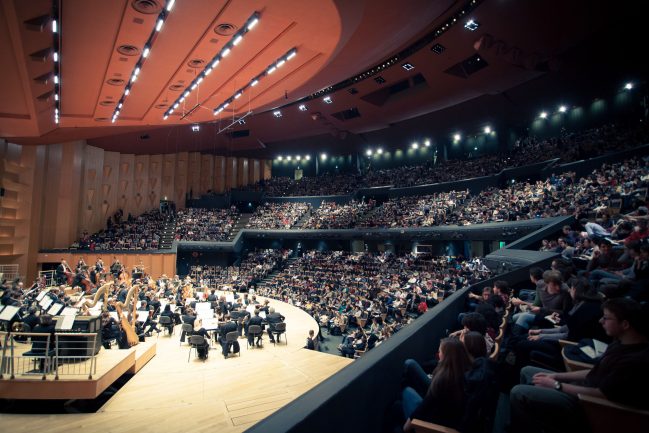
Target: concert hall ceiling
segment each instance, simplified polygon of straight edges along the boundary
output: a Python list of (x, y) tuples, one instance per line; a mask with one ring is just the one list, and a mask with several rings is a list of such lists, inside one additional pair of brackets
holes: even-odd
[(610, 2), (586, 0), (546, 0), (542, 1), (484, 0), (467, 1), (435, 0), (176, 0), (171, 8), (166, 0), (2, 0), (0, 15), (0, 137), (20, 144), (47, 144), (81, 140), (107, 150), (138, 154), (186, 151), (263, 154), (267, 144), (327, 134), (333, 142), (347, 136), (380, 131), (405, 120), (419, 118), (438, 124), (445, 109), (490, 95), (508, 98), (502, 113), (523, 114), (523, 105), (548, 92), (551, 85), (578, 88), (582, 83), (614, 76), (603, 72), (647, 62), (624, 60), (619, 53), (635, 46), (640, 57), (644, 38), (627, 37), (642, 14)]

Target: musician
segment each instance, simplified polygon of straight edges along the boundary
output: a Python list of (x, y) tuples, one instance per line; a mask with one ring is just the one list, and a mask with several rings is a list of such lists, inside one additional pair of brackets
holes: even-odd
[(62, 258), (61, 263), (57, 266), (55, 274), (55, 278), (58, 286), (66, 283), (67, 279), (67, 273), (71, 272), (71, 271), (68, 266), (66, 261)]
[(117, 257), (114, 257), (113, 262), (110, 267), (110, 271), (113, 275), (115, 280), (118, 280), (120, 274), (123, 270), (123, 266), (119, 261)]
[(233, 343), (228, 343), (226, 337), (228, 333), (237, 331), (237, 324), (229, 319), (231, 319), (229, 315), (225, 315), (225, 321), (219, 328), (219, 342), (222, 347), (222, 352), (223, 356), (227, 359), (229, 353), (230, 353)]
[(35, 307), (30, 307), (28, 311), (28, 315), (23, 318), (22, 322), (30, 327), (30, 330), (32, 330), (36, 327), (39, 322), (39, 318), (36, 314), (37, 310)]
[(86, 270), (88, 267), (83, 258), (80, 258), (76, 266), (76, 272), (78, 273), (83, 270)]
[(269, 326), (267, 330), (269, 336), (269, 340), (274, 343), (274, 337), (272, 333), (275, 329), (275, 326), (279, 323), (284, 322), (285, 318), (284, 316), (276, 312), (274, 308), (270, 306), (269, 313), (266, 317), (266, 320)]
[(119, 323), (106, 311), (101, 314), (102, 334), (102, 344), (106, 349), (110, 349), (111, 345), (110, 340), (117, 339), (120, 337), (120, 330)]
[[(259, 315), (260, 311), (256, 309), (254, 312), (254, 316), (250, 318), (247, 324), (246, 329), (246, 335), (248, 339), (249, 344), (252, 345), (253, 343), (253, 336), (247, 332), (251, 325), (255, 325), (260, 326), (262, 330), (264, 329), (263, 320)], [(257, 340), (255, 344), (259, 347), (261, 345), (261, 341), (263, 337), (263, 332), (258, 335)]]
[[(40, 315), (40, 323), (33, 328), (32, 332), (37, 333), (47, 333), (51, 334), (50, 339), (49, 350), (54, 350), (54, 341), (55, 323), (51, 315), (47, 314)], [(32, 337), (32, 346), (31, 350), (35, 353), (45, 353), (47, 337)], [(43, 359), (41, 362), (45, 361)]]

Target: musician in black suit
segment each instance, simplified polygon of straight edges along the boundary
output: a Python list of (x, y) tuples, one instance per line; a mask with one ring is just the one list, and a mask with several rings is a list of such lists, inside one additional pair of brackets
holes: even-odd
[[(250, 318), (246, 326), (246, 335), (248, 339), (249, 344), (252, 345), (253, 343), (253, 336), (247, 332), (251, 325), (255, 325), (260, 326), (263, 331), (263, 319), (259, 315), (259, 310), (255, 310), (254, 316)], [(263, 333), (259, 334), (256, 342), (257, 346), (259, 346), (263, 337)]]
[(219, 342), (222, 347), (222, 353), (225, 359), (230, 352), (233, 343), (228, 343), (226, 337), (229, 332), (237, 332), (237, 324), (229, 319), (231, 318), (226, 315), (225, 320), (226, 320), (219, 328)]
[(66, 278), (66, 272), (69, 272), (69, 268), (65, 260), (61, 258), (61, 263), (57, 266), (55, 274), (55, 278), (58, 286), (66, 283), (67, 279)]
[(275, 329), (275, 326), (279, 323), (284, 322), (285, 318), (284, 316), (276, 312), (274, 308), (270, 306), (269, 313), (266, 317), (266, 320), (269, 326), (267, 330), (269, 336), (269, 340), (274, 343), (274, 337), (272, 333)]

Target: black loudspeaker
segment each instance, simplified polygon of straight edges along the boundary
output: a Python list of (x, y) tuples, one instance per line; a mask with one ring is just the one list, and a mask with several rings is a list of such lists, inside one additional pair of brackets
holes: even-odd
[(5, 189), (2, 187), (0, 187), (0, 197), (4, 197), (5, 193)]

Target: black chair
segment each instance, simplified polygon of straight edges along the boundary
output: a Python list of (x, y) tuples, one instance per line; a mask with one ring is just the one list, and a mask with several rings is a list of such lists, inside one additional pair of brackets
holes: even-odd
[[(239, 336), (237, 331), (231, 331), (233, 332), (228, 332), (226, 335), (226, 342), (228, 346), (228, 347), (232, 347), (233, 343), (238, 341), (238, 336)], [(239, 349), (239, 357), (241, 353)]]
[(263, 332), (260, 325), (250, 325), (248, 328), (248, 336), (247, 345), (254, 348), (255, 344), (255, 339), (257, 339), (257, 343), (261, 346), (263, 346)]
[(169, 316), (160, 316), (158, 322), (159, 325), (163, 327), (168, 331), (169, 335), (172, 335), (174, 332), (174, 327), (172, 318)]
[[(273, 342), (274, 346), (279, 340), (280, 336), (286, 332), (286, 323), (282, 322), (275, 324), (274, 328), (270, 331), (275, 337)], [(287, 343), (287, 339), (285, 335), (286, 345)]]
[(189, 339), (190, 349), (189, 348), (188, 361), (189, 363), (189, 361), (192, 349), (196, 350), (196, 356), (198, 356), (198, 347), (206, 344), (206, 342), (205, 338), (201, 335), (191, 335)]
[(189, 341), (189, 337), (193, 332), (193, 328), (192, 324), (188, 323), (185, 323), (181, 325), (181, 333), (180, 342), (180, 346), (184, 340), (184, 337), (187, 337), (188, 342)]

